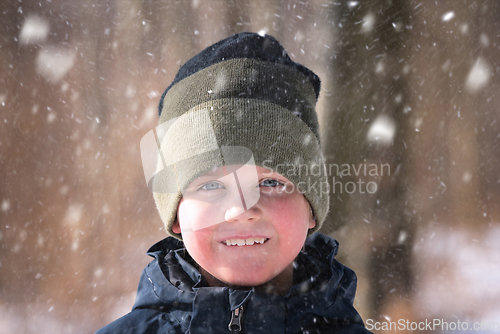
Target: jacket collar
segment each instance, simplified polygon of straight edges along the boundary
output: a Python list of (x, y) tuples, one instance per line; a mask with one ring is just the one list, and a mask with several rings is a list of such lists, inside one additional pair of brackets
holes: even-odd
[[(354, 322), (362, 322), (352, 305), (356, 283), (354, 274), (334, 259), (338, 250), (338, 241), (316, 232), (307, 239), (304, 249), (295, 260), (294, 285), (286, 296), (274, 296), (258, 293), (252, 290), (234, 290), (227, 288), (208, 287), (204, 279), (197, 269), (196, 264), (186, 251), (182, 242), (170, 237), (153, 245), (147, 253), (155, 259), (145, 269), (141, 277), (134, 309), (147, 308), (161, 310), (183, 310), (191, 313), (192, 317), (185, 317), (177, 320), (188, 329), (195, 322), (199, 324), (215, 322), (211, 326), (219, 325), (221, 317), (226, 319), (228, 314), (249, 300), (250, 305), (246, 316), (259, 317), (259, 321), (246, 322), (250, 324), (264, 324), (270, 320), (262, 317), (266, 312), (283, 313), (287, 310), (298, 314), (307, 312), (331, 319), (338, 318), (343, 321), (347, 318)], [(346, 285), (345, 280), (352, 282)]]

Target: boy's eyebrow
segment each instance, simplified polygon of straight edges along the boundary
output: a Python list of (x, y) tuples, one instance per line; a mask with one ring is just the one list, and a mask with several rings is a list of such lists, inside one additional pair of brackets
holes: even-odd
[[(223, 166), (218, 168), (209, 170), (203, 174), (198, 176), (196, 179), (201, 179), (207, 177), (215, 177), (217, 178), (229, 175), (231, 173), (233, 173), (240, 168), (241, 168), (241, 166), (232, 170), (227, 166)], [(261, 170), (257, 169), (257, 173), (259, 176), (272, 177), (280, 177), (284, 178), (287, 180), (289, 179), (282, 175), (271, 170)]]
[[(228, 175), (228, 174), (236, 172), (236, 170), (237, 170), (244, 166), (240, 166), (233, 168), (228, 168), (233, 166), (224, 166), (214, 169), (212, 169), (197, 177), (199, 178), (205, 176), (215, 176), (219, 175), (224, 176)], [(222, 169), (222, 173), (220, 173), (221, 167)]]
[(206, 172), (201, 175), (200, 175), (196, 178), (199, 179), (205, 177), (219, 177), (228, 175), (225, 165), (224, 167), (223, 165), (222, 172), (223, 170), (222, 175), (219, 169), (213, 169)]

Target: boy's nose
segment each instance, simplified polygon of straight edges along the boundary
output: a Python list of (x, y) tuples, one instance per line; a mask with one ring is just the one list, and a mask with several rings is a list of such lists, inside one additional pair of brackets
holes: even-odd
[(228, 222), (236, 222), (255, 221), (259, 220), (261, 216), (261, 211), (256, 205), (246, 210), (242, 210), (241, 206), (234, 206), (225, 211), (225, 220)]

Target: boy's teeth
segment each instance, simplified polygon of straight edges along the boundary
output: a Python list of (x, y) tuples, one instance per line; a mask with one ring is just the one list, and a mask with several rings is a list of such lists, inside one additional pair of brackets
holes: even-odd
[(230, 246), (239, 245), (237, 246), (250, 245), (254, 245), (254, 243), (261, 244), (262, 244), (265, 242), (265, 238), (249, 238), (245, 239), (229, 239), (225, 241), (226, 245)]

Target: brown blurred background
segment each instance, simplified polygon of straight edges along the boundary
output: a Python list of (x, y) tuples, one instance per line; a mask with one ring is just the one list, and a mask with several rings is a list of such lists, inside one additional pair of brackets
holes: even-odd
[[(431, 320), (500, 322), (500, 77), (500, 3), (496, 1), (366, 1), (190, 0), (183, 1), (135, 0), (62, 0), (42, 1), (7, 0), (0, 3), (0, 333), (90, 333), (131, 310), (140, 273), (149, 260), (145, 253), (149, 246), (166, 236), (143, 177), (139, 148), (140, 138), (156, 125), (158, 99), (183, 63), (206, 46), (239, 31), (265, 32), (279, 39), (294, 60), (308, 66), (323, 79), (318, 108), (322, 129), (322, 142), (328, 163), (344, 170), (343, 175), (332, 174), (332, 198), (328, 224), (322, 231), (336, 237), (341, 244), (339, 260), (355, 270), (359, 279), (355, 305), (365, 321)], [(346, 166), (378, 166), (377, 173), (345, 171)], [(371, 194), (364, 189), (340, 188), (348, 183), (372, 182)]]

